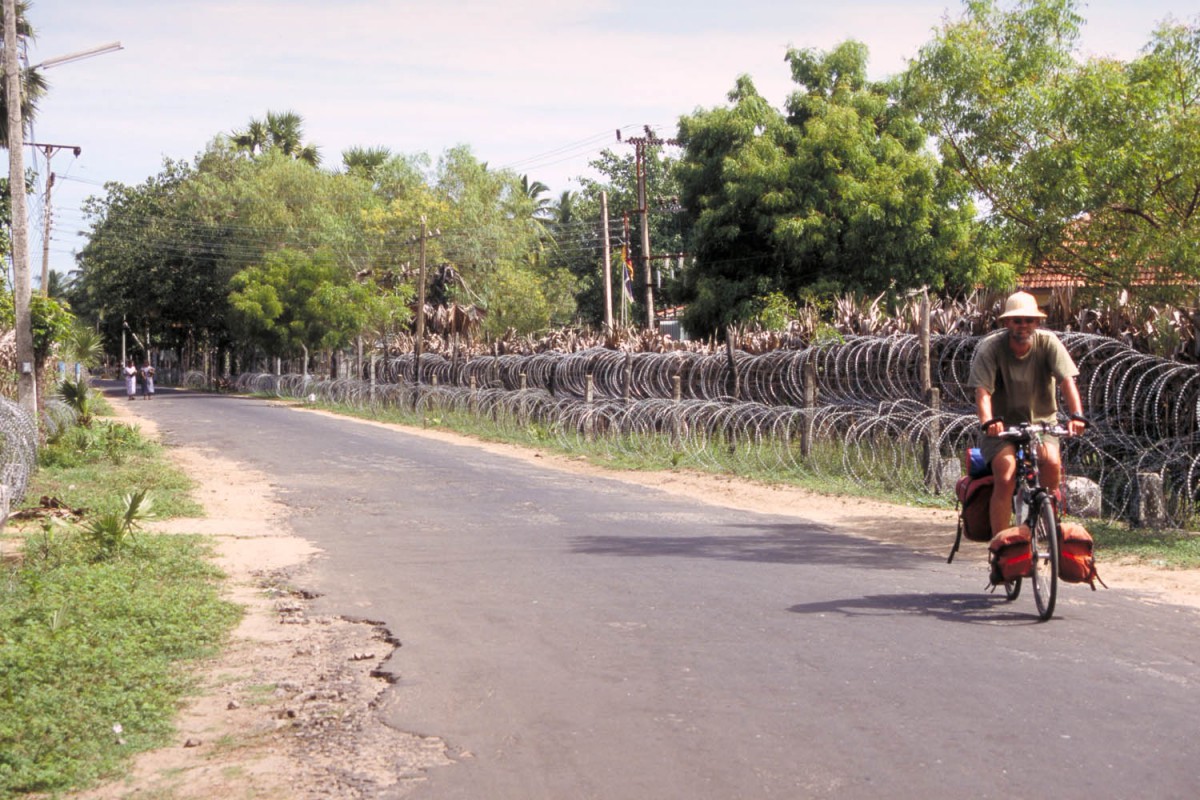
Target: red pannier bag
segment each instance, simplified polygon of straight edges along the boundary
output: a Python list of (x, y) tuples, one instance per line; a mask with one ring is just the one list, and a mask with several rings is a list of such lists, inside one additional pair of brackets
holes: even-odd
[(1075, 523), (1063, 522), (1059, 524), (1060, 538), (1059, 578), (1069, 583), (1088, 583), (1094, 591), (1096, 580), (1106, 587), (1098, 575), (1093, 554), (1094, 544), (1092, 536), (1082, 525)]
[(990, 555), (989, 560), (993, 567), (993, 575), (1001, 576), (1005, 582), (1032, 575), (1031, 542), (1031, 532), (1027, 524), (1003, 530), (991, 539), (989, 546)]
[(986, 542), (992, 539), (989, 506), (992, 494), (994, 480), (991, 474), (975, 478), (968, 476), (961, 477), (956, 484), (956, 496), (960, 505), (960, 523), (965, 537), (971, 541)]

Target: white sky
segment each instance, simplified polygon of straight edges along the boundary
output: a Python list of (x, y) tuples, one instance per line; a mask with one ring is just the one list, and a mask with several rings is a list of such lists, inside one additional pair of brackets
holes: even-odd
[[(569, 188), (600, 150), (627, 148), (614, 140), (616, 127), (634, 135), (647, 123), (669, 137), (680, 115), (723, 104), (738, 75), (751, 74), (761, 94), (780, 107), (792, 88), (784, 56), (788, 47), (828, 49), (850, 37), (868, 44), (873, 76), (898, 73), (947, 14), (961, 15), (958, 2), (910, 0), (466, 0), (34, 0), (28, 16), (38, 34), (28, 51), (30, 64), (119, 40), (124, 50), (46, 70), (51, 89), (43, 101), (31, 141), (82, 147), (78, 159), (68, 150), (55, 154), (50, 265), (59, 272), (71, 271), (85, 225), (80, 204), (110, 180), (135, 185), (160, 171), (164, 158), (190, 161), (217, 133), (227, 133), (270, 111), (295, 111), (304, 118), (307, 140), (319, 146), (326, 166), (339, 165), (342, 151), (350, 146), (385, 146), (397, 154), (427, 153), (435, 159), (448, 148), (463, 143), (492, 167), (508, 167), (549, 185), (552, 197)], [(1193, 21), (1197, 15), (1196, 0), (1092, 0), (1083, 4), (1085, 52), (1132, 58), (1164, 17)], [(41, 275), (43, 207), (40, 194), (31, 198), (30, 272)], [(45, 159), (26, 148), (26, 163), (47, 174)]]

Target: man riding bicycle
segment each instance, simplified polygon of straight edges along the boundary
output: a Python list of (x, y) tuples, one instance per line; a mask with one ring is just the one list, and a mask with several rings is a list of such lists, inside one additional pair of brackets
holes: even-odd
[[(989, 511), (992, 532), (996, 533), (1010, 527), (1016, 478), (1016, 450), (1014, 444), (995, 438), (1007, 427), (1026, 422), (1054, 423), (1058, 411), (1057, 390), (1061, 389), (1070, 417), (1067, 428), (1075, 436), (1087, 427), (1075, 378), (1080, 373), (1065, 347), (1052, 333), (1038, 329), (1038, 325), (1046, 316), (1038, 307), (1035, 297), (1025, 292), (1016, 292), (1007, 299), (1004, 311), (1000, 316), (1005, 328), (985, 337), (976, 349), (969, 373), (968, 386), (974, 387), (977, 412), (985, 437), (981, 444), (984, 460), (991, 465), (994, 482)], [(1046, 435), (1042, 439), (1038, 454), (1041, 484), (1053, 492), (1058, 488), (1062, 473), (1060, 447), (1057, 437)]]

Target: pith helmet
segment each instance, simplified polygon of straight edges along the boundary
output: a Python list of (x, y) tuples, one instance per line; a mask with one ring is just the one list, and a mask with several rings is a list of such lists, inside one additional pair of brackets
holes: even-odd
[(998, 319), (1005, 319), (1011, 317), (1034, 317), (1044, 319), (1047, 315), (1038, 308), (1037, 302), (1033, 295), (1026, 292), (1016, 292), (1007, 298), (1004, 311)]

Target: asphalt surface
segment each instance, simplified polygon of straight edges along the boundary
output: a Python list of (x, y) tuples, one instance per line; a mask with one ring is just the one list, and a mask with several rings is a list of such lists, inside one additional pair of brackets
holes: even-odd
[(621, 482), (570, 474), (478, 450), (249, 399), (165, 391), (135, 410), (157, 421), (167, 443), (206, 446), (269, 475), (297, 533), (323, 549), (311, 572), (320, 612), (383, 621), (402, 643), (387, 666), (398, 676), (379, 709), (391, 726), (445, 739), (457, 763), (433, 770), (412, 797), (446, 799), (645, 798), (1194, 798), (1200, 794), (1200, 673), (1196, 610), (1148, 602), (1127, 591), (1064, 587), (1054, 620), (1039, 625), (1031, 596), (1011, 604), (983, 592), (983, 572), (825, 529), (798, 517), (752, 514), (693, 503)]

